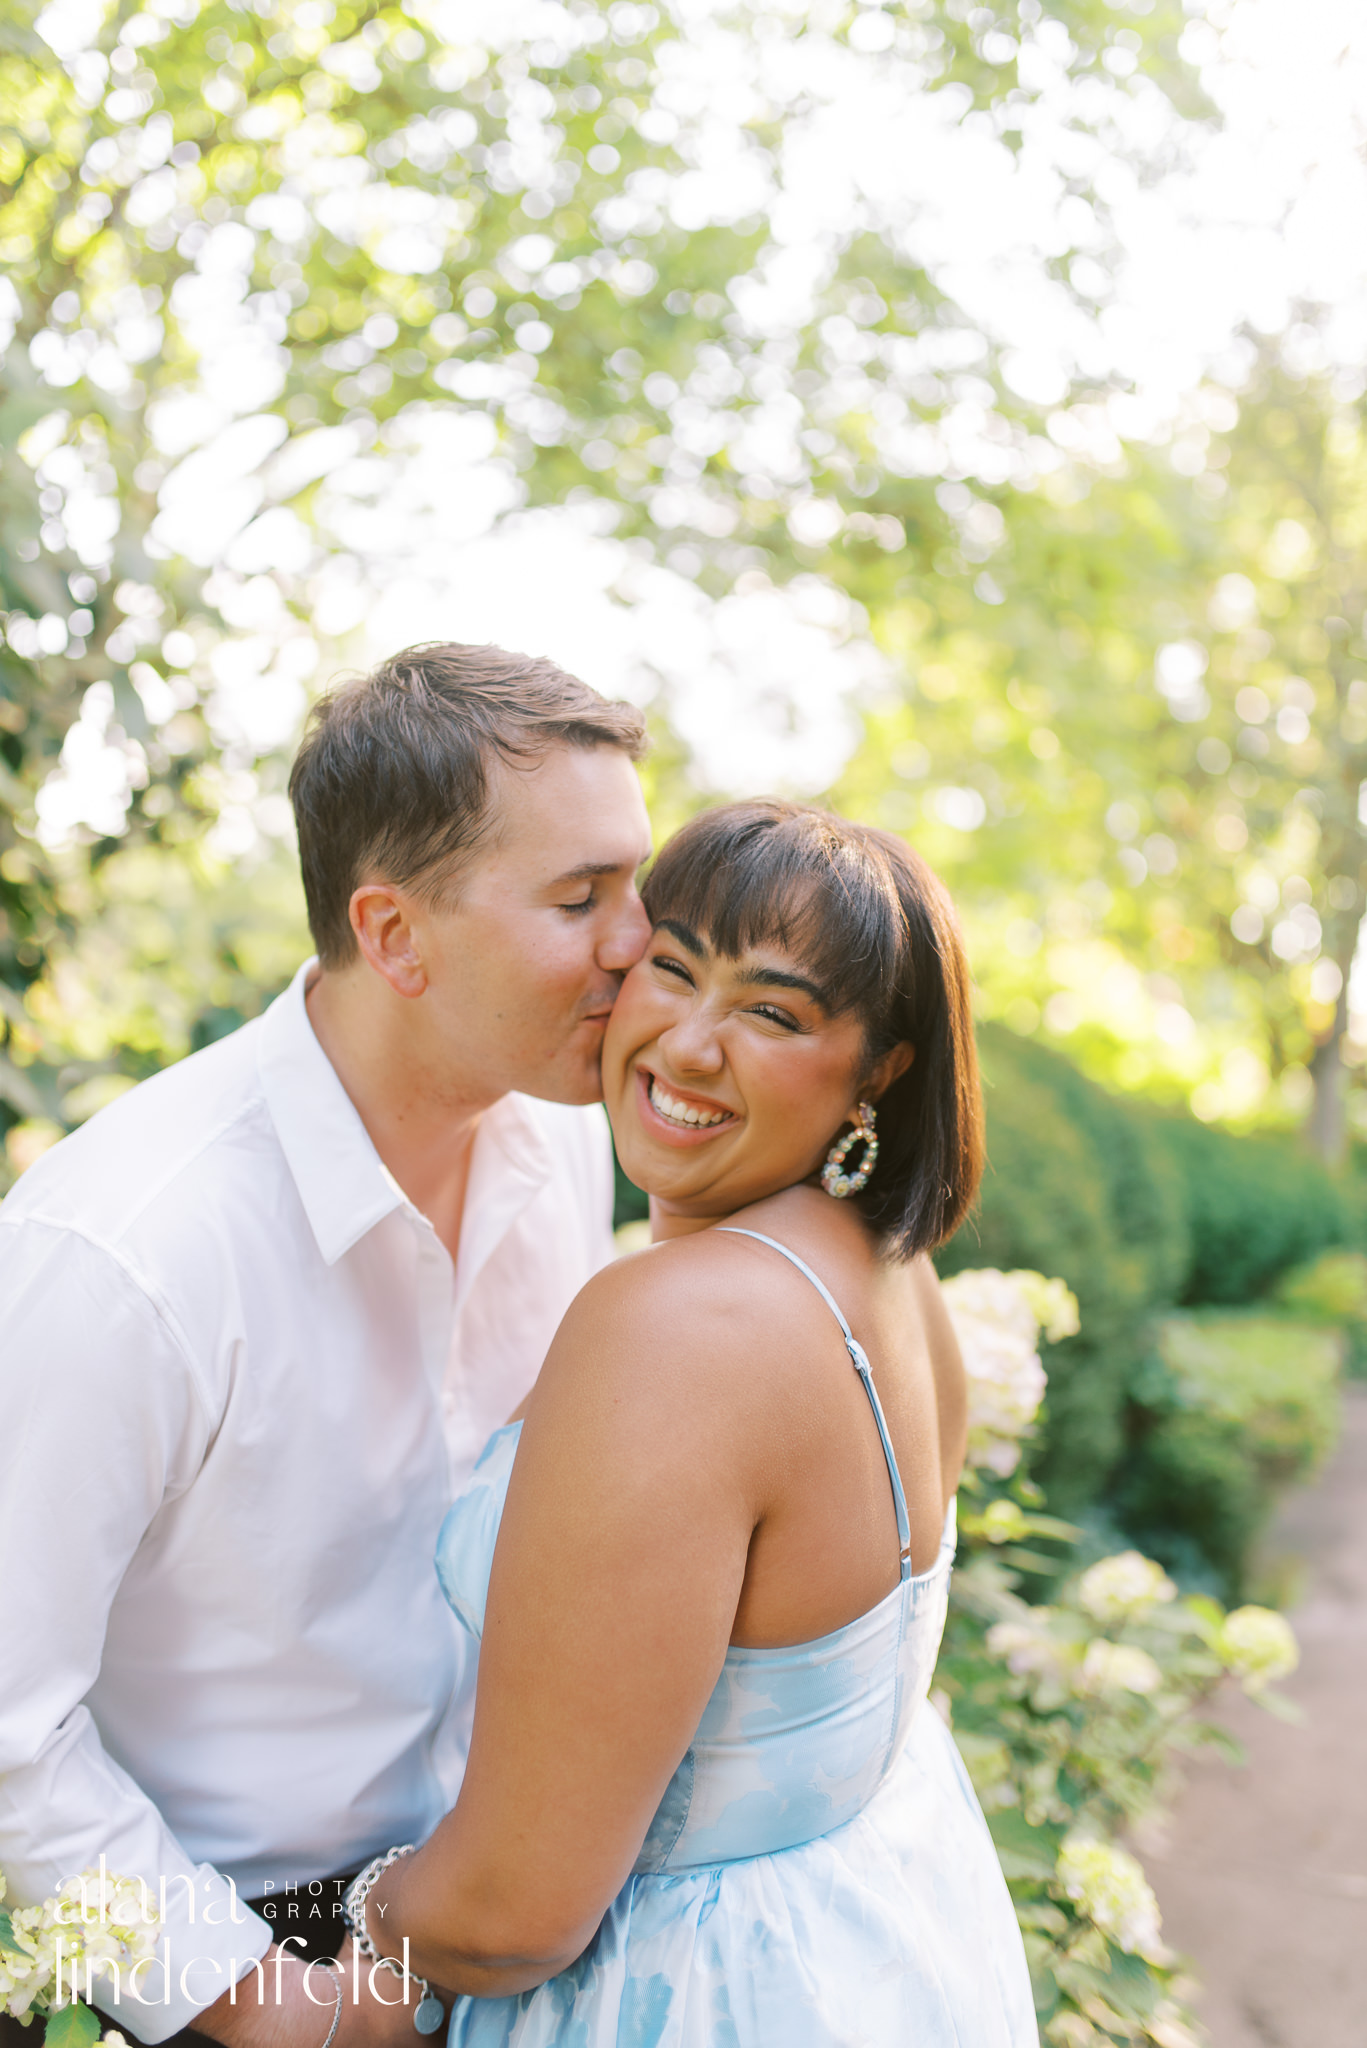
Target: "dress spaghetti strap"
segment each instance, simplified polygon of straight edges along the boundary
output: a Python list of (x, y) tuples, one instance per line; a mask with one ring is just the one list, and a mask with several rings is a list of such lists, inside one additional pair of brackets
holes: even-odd
[(903, 1485), (879, 1396), (875, 1387), (868, 1358), (855, 1337), (841, 1309), (823, 1282), (801, 1257), (785, 1245), (761, 1233), (735, 1226), (717, 1226), (725, 1234), (744, 1235), (775, 1250), (797, 1268), (818, 1292), (837, 1320), (849, 1354), (866, 1392), (877, 1425), (891, 1485), (898, 1527), (900, 1575), (904, 1581), (911, 1576), (909, 1517)]

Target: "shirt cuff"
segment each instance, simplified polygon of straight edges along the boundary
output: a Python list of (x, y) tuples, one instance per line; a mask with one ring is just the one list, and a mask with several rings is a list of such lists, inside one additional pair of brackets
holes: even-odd
[(270, 1924), (238, 1898), (234, 1882), (206, 1864), (165, 1880), (164, 1906), (157, 1902), (162, 1924), (154, 1956), (111, 1983), (107, 1970), (96, 1972), (91, 1989), (92, 2000), (124, 2030), (146, 2044), (159, 2044), (195, 2022), (198, 2016), (241, 1979), (264, 1954), (274, 1938)]

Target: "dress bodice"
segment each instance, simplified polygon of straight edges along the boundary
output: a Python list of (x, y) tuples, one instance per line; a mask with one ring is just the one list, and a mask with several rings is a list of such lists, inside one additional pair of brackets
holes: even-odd
[[(773, 1853), (822, 1836), (850, 1821), (869, 1803), (895, 1764), (928, 1691), (944, 1625), (956, 1527), (951, 1503), (937, 1560), (925, 1574), (911, 1575), (907, 1551), (909, 1527), (900, 1476), (867, 1360), (837, 1306), (813, 1272), (778, 1241), (761, 1238), (803, 1271), (835, 1314), (870, 1402), (883, 1446), (895, 1503), (902, 1551), (900, 1582), (881, 1602), (853, 1621), (816, 1640), (787, 1647), (730, 1647), (693, 1741), (669, 1783), (634, 1866), (638, 1872), (680, 1871)], [(492, 1559), (522, 1424), (513, 1423), (495, 1432), (443, 1525), (436, 1554), (439, 1580), (457, 1616), (476, 1638), (481, 1635)]]

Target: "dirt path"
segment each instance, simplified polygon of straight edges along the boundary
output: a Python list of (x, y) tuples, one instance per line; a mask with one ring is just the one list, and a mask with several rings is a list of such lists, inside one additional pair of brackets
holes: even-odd
[(1305, 1561), (1305, 1590), (1292, 1616), (1302, 1648), (1302, 1667), (1285, 1688), (1306, 1714), (1299, 1727), (1277, 1721), (1237, 1696), (1223, 1699), (1222, 1718), (1247, 1747), (1248, 1767), (1234, 1770), (1214, 1757), (1194, 1763), (1164, 1839), (1146, 1844), (1143, 1858), (1162, 1905), (1166, 1939), (1192, 1959), (1204, 1987), (1197, 2006), (1214, 2048), (1363, 2048), (1367, 2041), (1367, 1386), (1348, 1387), (1341, 1445), (1316, 1488), (1289, 1501), (1279, 1518), (1274, 1543)]

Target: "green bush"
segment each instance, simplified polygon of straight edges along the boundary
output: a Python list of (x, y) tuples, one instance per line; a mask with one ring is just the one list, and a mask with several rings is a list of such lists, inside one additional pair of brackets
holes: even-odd
[(1050, 1388), (1029, 1466), (1061, 1514), (1119, 1517), (1186, 1579), (1236, 1587), (1267, 1502), (1267, 1489), (1283, 1477), (1249, 1418), (1216, 1401), (1214, 1376), (1187, 1373), (1182, 1394), (1162, 1355), (1159, 1325), (1179, 1305), (1245, 1305), (1276, 1287), (1303, 1319), (1335, 1324), (1349, 1318), (1343, 1270), (1325, 1265), (1314, 1280), (1296, 1278), (1305, 1261), (1343, 1255), (1340, 1247), (1367, 1240), (1367, 1176), (1332, 1177), (1288, 1137), (1237, 1137), (1137, 1099), (1114, 1096), (1088, 1080), (1061, 1055), (990, 1024), (980, 1034), (987, 1114), (988, 1165), (978, 1212), (936, 1260), (944, 1275), (969, 1266), (1025, 1267), (1061, 1276), (1079, 1297), (1082, 1331), (1044, 1353)]
[(1367, 1254), (1351, 1251), (1327, 1251), (1308, 1264), (1284, 1274), (1273, 1290), (1273, 1298), (1292, 1318), (1340, 1328), (1346, 1341), (1346, 1367), (1357, 1378), (1367, 1377)]
[(1062, 1057), (991, 1024), (980, 1033), (987, 1113), (988, 1165), (978, 1212), (936, 1260), (942, 1274), (980, 1265), (1033, 1269), (1062, 1277), (1078, 1297), (1082, 1332), (1045, 1353), (1050, 1382), (1047, 1412), (1031, 1466), (1061, 1513), (1077, 1514), (1100, 1494), (1124, 1447), (1128, 1384), (1146, 1349), (1146, 1320), (1152, 1306), (1175, 1300), (1188, 1258), (1184, 1201), (1174, 1162), (1152, 1131), (1152, 1120), (1087, 1080)]
[(1192, 1411), (1178, 1410), (1157, 1417), (1136, 1444), (1132, 1466), (1119, 1481), (1118, 1511), (1126, 1531), (1185, 1583), (1211, 1586), (1229, 1598), (1241, 1587), (1249, 1552), (1265, 1521), (1266, 1503), (1236, 1423)]
[(1269, 1316), (1205, 1314), (1174, 1316), (1160, 1325), (1156, 1354), (1135, 1383), (1136, 1413), (1131, 1452), (1116, 1491), (1123, 1524), (1154, 1556), (1189, 1582), (1209, 1577), (1226, 1597), (1241, 1593), (1250, 1551), (1270, 1512), (1278, 1489), (1311, 1475), (1331, 1448), (1337, 1432), (1337, 1392), (1343, 1346), (1338, 1330)]
[[(1150, 1109), (1147, 1113), (1159, 1144), (1176, 1166), (1184, 1201), (1189, 1248), (1186, 1272), (1173, 1299), (1184, 1304), (1240, 1305), (1261, 1296), (1283, 1271), (1310, 1259), (1327, 1247), (1343, 1244), (1355, 1234), (1356, 1219), (1345, 1188), (1291, 1138), (1274, 1135), (1239, 1136), (1203, 1125), (1192, 1118), (1160, 1115)], [(1145, 1114), (1142, 1104), (1130, 1114)]]

